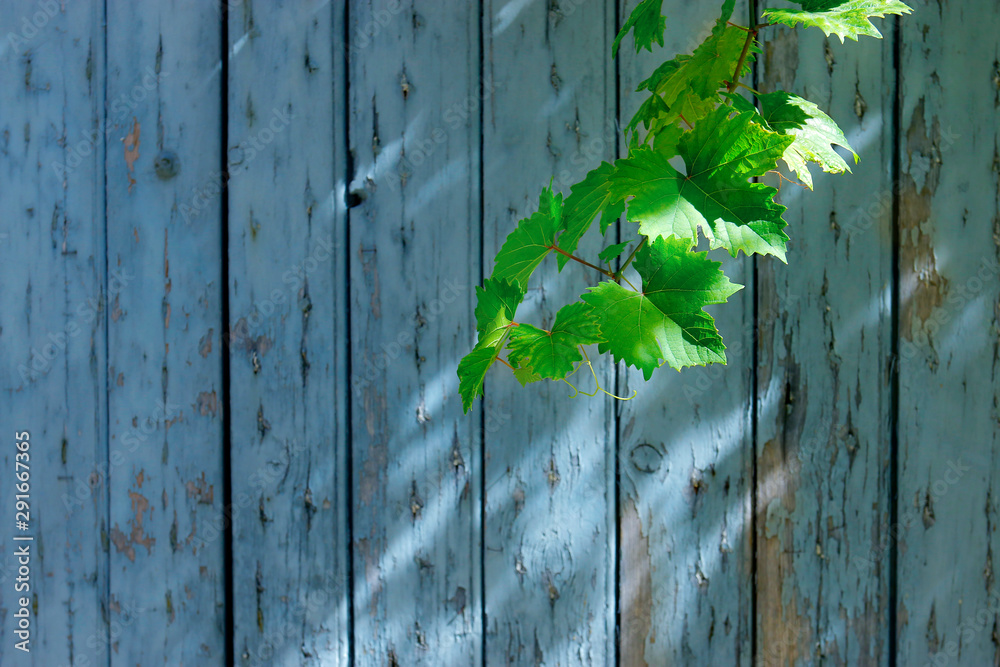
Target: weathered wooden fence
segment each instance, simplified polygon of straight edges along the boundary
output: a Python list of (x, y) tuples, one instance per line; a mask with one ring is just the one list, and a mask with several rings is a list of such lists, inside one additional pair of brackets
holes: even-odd
[[(604, 0), (203, 0), (0, 0), (0, 422), (1, 426), (0, 661), (5, 665), (751, 665), (987, 665), (1000, 660), (1000, 601), (994, 560), (1000, 504), (1000, 341), (999, 16), (995, 0), (913, 0), (913, 17), (879, 23), (887, 39), (841, 45), (816, 31), (766, 30), (756, 86), (803, 92), (837, 117), (864, 158), (851, 177), (818, 178), (815, 194), (785, 186), (792, 245), (788, 263), (729, 261), (746, 290), (717, 317), (730, 349), (729, 367), (659, 373), (650, 384), (623, 368), (599, 366), (601, 382), (636, 400), (569, 399), (559, 385), (522, 387), (491, 375), (482, 407), (463, 417), (454, 368), (474, 339), (474, 291), (499, 245), (551, 177), (562, 190), (620, 150), (618, 126), (637, 105), (636, 84), (664, 53), (608, 59), (611, 39), (633, 3)], [(721, 3), (667, 0), (669, 53), (690, 50), (708, 31)], [(524, 306), (526, 317), (544, 321), (585, 286), (578, 272), (543, 269)], [(31, 654), (16, 650), (20, 534), (34, 536), (30, 569)], [(15, 432), (30, 432), (31, 530), (15, 529)], [(747, 22), (765, 5), (739, 7)]]

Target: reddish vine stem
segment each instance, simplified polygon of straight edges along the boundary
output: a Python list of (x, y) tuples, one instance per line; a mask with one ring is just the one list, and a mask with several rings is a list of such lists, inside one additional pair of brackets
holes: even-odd
[(728, 93), (733, 93), (738, 86), (741, 73), (751, 46), (763, 24), (761, 24), (747, 31), (747, 37), (733, 75), (728, 88)]
[(638, 252), (644, 245), (649, 238), (643, 238), (641, 242), (636, 247), (629, 256), (618, 272), (616, 273), (614, 278), (616, 282), (620, 282), (625, 270), (631, 263)]
[(727, 21), (727, 25), (738, 29), (745, 32), (749, 32), (752, 30), (758, 31), (764, 28), (772, 26), (773, 24), (768, 22), (764, 22), (757, 24), (753, 29), (731, 22), (733, 21)]
[(615, 275), (583, 259), (569, 253), (554, 245), (548, 247), (566, 257), (597, 271), (608, 278), (615, 279)]
[[(736, 83), (737, 87), (743, 88), (753, 93), (754, 95), (761, 96), (762, 94), (761, 92), (741, 82), (737, 81)], [(731, 85), (731, 81), (724, 81), (723, 83), (727, 88)]]

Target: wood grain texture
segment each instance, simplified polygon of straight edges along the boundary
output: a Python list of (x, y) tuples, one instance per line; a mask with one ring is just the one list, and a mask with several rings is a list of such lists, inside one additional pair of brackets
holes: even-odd
[(474, 331), (474, 286), (480, 278), (479, 135), (478, 114), (470, 111), (479, 94), (479, 21), (476, 3), (353, 2), (349, 11), (350, 138), (354, 172), (347, 199), (355, 206), (350, 212), (352, 462), (353, 466), (354, 652), (357, 665), (413, 665), (474, 664), (480, 654), (480, 421), (463, 416), (455, 369)]
[(343, 8), (329, 2), (247, 2), (236, 5), (229, 12), (229, 258), (232, 457), (234, 535), (233, 556), (236, 665), (311, 665), (346, 664), (348, 651), (347, 510), (345, 364), (347, 346), (343, 300), (345, 192)]
[[(106, 298), (104, 214), (103, 142), (94, 135), (104, 130), (103, 81), (103, 8), (84, 3), (69, 4), (6, 2), (0, 17), (0, 221), (0, 264), (3, 268), (0, 293), (0, 415), (3, 474), (0, 510), (4, 518), (0, 554), (0, 663), (12, 666), (94, 665), (107, 662), (109, 628), (102, 603), (108, 575), (106, 537), (106, 329), (104, 319)], [(30, 432), (30, 531), (15, 531), (15, 432)], [(23, 595), (33, 607), (31, 654), (14, 649), (15, 612)], [(30, 592), (14, 591), (19, 567), (13, 535), (33, 535)]]
[[(542, 382), (523, 389), (505, 368), (497, 368), (487, 377), (485, 401), (485, 545), (486, 665), (602, 665), (614, 662), (614, 413), (606, 396), (568, 398), (573, 391), (563, 383)], [(565, 192), (602, 161), (615, 155), (614, 70), (609, 58), (615, 20), (609, 3), (568, 0), (533, 2), (493, 0), (484, 3), (483, 123), (484, 141), (484, 236), (485, 276), (492, 272), (492, 259), (518, 221), (538, 208), (540, 189), (552, 180), (554, 189)], [(601, 276), (572, 262), (558, 275), (554, 256), (537, 269), (516, 319), (549, 328), (561, 306), (577, 301), (588, 285), (596, 285)], [(577, 254), (594, 261), (603, 245), (596, 231), (581, 244)], [(604, 387), (614, 388), (612, 365), (597, 361), (596, 369)], [(572, 379), (585, 391), (594, 391), (591, 374), (585, 367)]]
[(1000, 311), (1000, 136), (997, 129), (1000, 89), (997, 43), (1000, 25), (994, 1), (972, 0), (965, 2), (916, 2), (914, 15), (903, 24), (900, 74), (902, 82), (899, 197), (900, 268), (899, 519), (893, 532), (899, 538), (898, 664), (993, 665), (1000, 661), (996, 556), (998, 544), (998, 409), (1000, 389), (998, 318)]
[(891, 187), (894, 75), (892, 67), (893, 22), (880, 21), (885, 40), (867, 38), (844, 45), (816, 29), (767, 28), (762, 34), (761, 87), (764, 91), (786, 90), (814, 101), (837, 121), (863, 159), (849, 175), (826, 175), (813, 166), (815, 192), (784, 183), (781, 195), (790, 240), (787, 267), (775, 261), (758, 260), (759, 324), (757, 475), (757, 659), (768, 665), (883, 665), (888, 661), (889, 552), (876, 550), (888, 528), (890, 489), (890, 375), (892, 262)]
[[(750, 405), (753, 334), (752, 263), (743, 256), (733, 261), (723, 250), (711, 253), (735, 282), (748, 286), (725, 305), (710, 309), (727, 345), (728, 365), (674, 371), (664, 366), (647, 383), (634, 368), (623, 374), (622, 396), (638, 392), (637, 398), (621, 406), (620, 439), (621, 546), (620, 583), (621, 663), (629, 667), (692, 664), (749, 664), (751, 656), (751, 617), (750, 500), (752, 473)], [(624, 128), (648, 93), (635, 91), (637, 84), (665, 59), (694, 50), (709, 34), (720, 14), (721, 3), (664, 3), (668, 24), (664, 48), (637, 55), (629, 36), (621, 49), (621, 123)], [(750, 19), (747, 3), (739, 3), (732, 21), (745, 26)], [(637, 3), (621, 3), (622, 21)], [(621, 233), (633, 236), (636, 227), (626, 224)]]
[(221, 151), (220, 16), (213, 3), (109, 1), (107, 5), (108, 78), (106, 103), (113, 120), (106, 138), (107, 216), (109, 277), (115, 270), (135, 277), (108, 302), (110, 487), (109, 532), (111, 568), (109, 622), (128, 625), (126, 633), (112, 641), (111, 665), (218, 664), (225, 660), (223, 531), (222, 484), (222, 393), (220, 319), (222, 290), (220, 198), (211, 195), (197, 219), (185, 219), (184, 208), (219, 169)]
[[(863, 157), (851, 176), (816, 175), (815, 193), (783, 185), (791, 241), (788, 267), (772, 259), (726, 261), (726, 272), (748, 287), (714, 314), (728, 346), (729, 366), (658, 372), (652, 382), (600, 360), (595, 367), (604, 387), (637, 399), (575, 398), (564, 384), (518, 385), (504, 368), (490, 371), (484, 400), (463, 416), (455, 368), (475, 340), (474, 291), (509, 232), (550, 181), (561, 192), (621, 148), (617, 132), (642, 100), (634, 86), (671, 52), (689, 52), (709, 33), (722, 2), (665, 1), (667, 46), (637, 55), (626, 37), (618, 63), (609, 60), (611, 39), (638, 0), (486, 0), (472, 3), (405, 0), (159, 2), (9, 0), (0, 16), (0, 463), (13, 475), (13, 432), (32, 433), (35, 632), (30, 656), (13, 649), (13, 530), (0, 530), (0, 665), (47, 667), (113, 665), (426, 665), (1000, 665), (1000, 595), (996, 581), (1000, 407), (1000, 72), (995, 1), (914, 0), (915, 14), (902, 19), (897, 73), (895, 20), (877, 22), (887, 38), (843, 45), (815, 30), (766, 29), (757, 86), (800, 93), (831, 113)], [(545, 326), (597, 278), (571, 263), (561, 275), (550, 258), (539, 270), (517, 319)], [(225, 581), (233, 579), (233, 645), (227, 643)], [(13, 493), (0, 481), (0, 520), (13, 522)], [(230, 470), (224, 470), (224, 414), (231, 414)], [(592, 260), (603, 245), (593, 232), (578, 253)], [(231, 475), (233, 508), (223, 508), (224, 476)], [(233, 520), (232, 562), (225, 562), (225, 532)], [(628, 227), (609, 233), (606, 244), (633, 236)], [(752, 21), (745, 1), (733, 20)], [(227, 406), (223, 359), (231, 372)]]

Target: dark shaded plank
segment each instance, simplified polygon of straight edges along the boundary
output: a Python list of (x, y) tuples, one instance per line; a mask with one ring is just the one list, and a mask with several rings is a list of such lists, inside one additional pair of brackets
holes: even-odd
[(479, 94), (479, 22), (476, 3), (354, 2), (350, 6), (350, 143), (355, 170), (347, 199), (357, 206), (350, 211), (351, 361), (355, 655), (358, 665), (413, 665), (474, 664), (480, 650), (479, 420), (462, 414), (456, 367), (474, 330), (473, 289), (480, 276), (478, 113), (469, 113)]
[(787, 207), (788, 266), (769, 260), (758, 261), (759, 327), (757, 474), (757, 659), (773, 665), (880, 665), (888, 661), (888, 553), (874, 551), (887, 530), (889, 514), (891, 293), (892, 277), (891, 192), (892, 101), (895, 88), (892, 60), (893, 22), (879, 21), (885, 40), (866, 38), (845, 45), (815, 29), (768, 28), (762, 34), (764, 52), (760, 62), (761, 88), (766, 92), (779, 89), (798, 94), (818, 104), (837, 121), (863, 159), (851, 175), (826, 175), (813, 166), (815, 192), (784, 183), (780, 200)]
[(232, 436), (233, 552), (235, 647), (236, 665), (307, 665), (346, 664), (348, 650), (347, 617), (346, 372), (346, 312), (343, 298), (345, 193), (343, 6), (318, 0), (309, 2), (241, 2), (229, 11), (229, 255), (231, 396)]
[[(0, 664), (9, 665), (104, 664), (108, 658), (108, 625), (104, 602), (108, 573), (106, 546), (106, 483), (107, 461), (105, 304), (121, 285), (105, 277), (103, 134), (105, 130), (103, 8), (90, 3), (26, 2), (6, 2), (0, 15), (0, 214), (0, 265), (4, 266), (0, 296), (0, 414), (3, 472), (0, 512), (4, 525), (0, 542)], [(29, 431), (30, 527), (26, 532), (15, 529), (15, 432)], [(27, 597), (32, 608), (30, 654), (15, 649), (18, 598)], [(14, 550), (27, 544), (31, 553), (29, 590), (16, 590), (19, 562)], [(13, 536), (34, 536), (33, 542), (14, 542)]]
[(1000, 385), (998, 324), (1000, 288), (1000, 140), (996, 123), (1000, 106), (1000, 67), (997, 63), (1000, 23), (995, 2), (973, 0), (961, 3), (915, 3), (916, 13), (902, 23), (899, 230), (900, 317), (899, 328), (899, 494), (897, 523), (889, 537), (898, 535), (898, 664), (993, 665), (1000, 661), (996, 560), (1000, 465), (998, 460)]
[[(728, 365), (686, 369), (679, 374), (665, 366), (648, 383), (634, 368), (623, 374), (622, 396), (637, 391), (638, 397), (622, 406), (620, 427), (621, 635), (621, 664), (632, 667), (672, 664), (741, 664), (750, 662), (751, 620), (750, 496), (752, 485), (750, 382), (753, 353), (753, 307), (752, 262), (743, 256), (733, 261), (723, 250), (712, 253), (733, 281), (748, 286), (724, 305), (710, 309), (727, 345)], [(635, 91), (637, 84), (664, 60), (678, 53), (690, 53), (708, 36), (720, 14), (721, 2), (694, 3), (667, 1), (662, 12), (668, 17), (665, 48), (636, 55), (631, 36), (624, 40), (621, 52), (621, 122), (624, 127), (648, 93)], [(746, 26), (750, 16), (746, 3), (740, 2), (732, 21)], [(621, 8), (622, 22), (637, 2), (625, 2)], [(631, 224), (622, 232), (635, 233)]]
[[(561, 383), (541, 383), (522, 388), (506, 368), (497, 368), (487, 377), (485, 401), (485, 544), (486, 664), (604, 665), (614, 661), (614, 413), (606, 396), (569, 398), (572, 389)], [(614, 103), (614, 68), (609, 58), (614, 29), (613, 7), (601, 2), (510, 2), (495, 0), (484, 3), (484, 251), (486, 275), (492, 271), (492, 259), (518, 220), (537, 209), (540, 189), (552, 179), (555, 190), (564, 192), (615, 152)], [(574, 301), (601, 276), (573, 262), (559, 275), (552, 257), (537, 270), (517, 320), (549, 328), (559, 308)], [(596, 263), (601, 240), (597, 233), (582, 243), (578, 253)], [(614, 388), (612, 365), (599, 363), (595, 366), (604, 387)], [(584, 367), (573, 379), (585, 392), (594, 390), (590, 371)]]
[[(108, 535), (111, 563), (109, 618), (111, 624), (127, 624), (128, 630), (114, 640), (111, 664), (218, 664), (225, 660), (223, 535), (227, 518), (222, 513), (222, 347), (219, 343), (222, 289), (220, 199), (216, 189), (220, 159), (220, 13), (212, 3), (109, 1), (108, 6), (108, 72), (106, 104), (115, 121), (107, 134), (108, 270), (135, 275), (126, 287), (109, 300), (110, 521)], [(197, 217), (187, 210), (205, 199)]]

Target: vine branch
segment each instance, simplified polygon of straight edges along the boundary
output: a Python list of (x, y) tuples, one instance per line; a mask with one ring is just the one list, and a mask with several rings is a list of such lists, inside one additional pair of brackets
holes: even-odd
[[(739, 81), (736, 82), (737, 87), (746, 89), (758, 96), (762, 96), (761, 92)], [(724, 81), (723, 83), (727, 88), (728, 93), (728, 87), (732, 83), (729, 81)]]
[[(656, 308), (665, 317), (674, 317), (667, 304), (647, 302), (646, 295), (670, 291), (688, 292), (692, 307), (724, 302), (736, 290), (717, 262), (709, 270), (698, 248), (699, 231), (693, 228), (689, 245), (681, 233), (676, 243), (643, 236), (607, 246), (593, 264), (558, 246), (560, 212), (570, 197), (554, 193), (552, 180), (539, 197), (539, 219), (532, 215), (518, 223), (497, 255), (493, 276), (478, 293), (477, 321), (508, 322), (501, 328), (480, 329), (476, 346), (458, 365), (459, 388), (464, 412), (468, 413), (483, 390), (486, 374), (497, 360), (525, 384), (543, 378), (532, 369), (539, 364), (548, 379), (565, 382), (574, 396), (605, 394), (619, 400), (631, 400), (605, 390), (585, 347), (594, 344), (613, 360), (641, 370), (645, 376), (661, 365), (679, 368), (679, 345), (693, 344), (717, 352), (718, 330), (706, 321), (711, 336), (687, 342), (664, 337), (658, 316), (646, 317), (646, 308)], [(792, 16), (766, 12), (747, 27), (732, 23), (732, 2), (727, 0), (721, 20), (695, 51), (699, 57), (681, 56), (681, 63), (692, 66), (672, 85), (674, 69), (664, 69), (646, 104), (624, 133), (629, 145), (628, 157), (604, 163), (571, 189), (590, 204), (614, 193), (618, 203), (640, 196), (675, 215), (687, 206), (710, 221), (714, 216), (728, 224), (741, 223), (735, 209), (742, 207), (766, 221), (782, 225), (781, 211), (771, 205), (777, 193), (768, 187), (765, 200), (747, 199), (759, 179), (742, 179), (701, 192), (723, 207), (705, 206), (699, 199), (660, 181), (664, 160), (712, 155), (706, 167), (739, 175), (749, 170), (758, 175), (776, 173), (778, 191), (786, 182), (811, 189), (812, 183), (796, 182), (791, 172), (778, 167), (778, 158), (772, 150), (748, 151), (740, 169), (725, 157), (735, 139), (757, 142), (762, 133), (768, 137), (792, 134), (765, 126), (750, 126), (732, 117), (735, 103), (744, 108), (742, 88), (760, 97), (761, 93), (740, 80), (761, 49), (757, 42), (761, 29), (782, 24), (824, 28), (825, 34), (856, 40), (860, 34), (872, 34), (859, 19), (909, 13), (913, 10), (901, 2), (875, 1), (859, 2), (858, 17), (844, 17), (832, 0), (795, 0), (800, 4), (824, 5), (826, 10)], [(558, 311), (568, 317), (566, 331), (555, 332), (534, 328), (516, 330), (516, 306), (523, 301), (532, 271), (553, 251), (602, 275), (580, 300)], [(842, 130), (827, 116), (812, 112), (793, 95), (784, 103), (816, 121), (800, 133), (823, 149), (801, 156), (829, 173), (842, 172), (842, 162), (828, 152), (836, 144), (849, 148)], [(635, 9), (616, 38), (612, 50), (615, 56), (622, 36), (633, 30), (637, 51), (663, 42), (665, 19), (650, 10), (651, 0)], [(737, 237), (718, 244), (732, 253), (773, 254), (786, 248), (783, 239), (768, 240), (760, 249)], [(674, 138), (684, 135), (686, 144), (676, 142), (668, 156), (652, 140), (668, 125)], [(644, 247), (640, 278), (634, 286), (625, 274)], [(586, 365), (596, 384), (591, 392), (580, 391), (581, 369)], [(678, 111), (687, 104), (697, 113), (707, 108), (703, 116), (689, 119)], [(513, 331), (520, 331), (515, 343), (505, 360), (500, 358)], [(593, 214), (579, 232), (581, 237), (595, 223)], [(715, 60), (701, 57), (706, 50), (715, 50)], [(567, 342), (575, 338), (579, 356)], [(628, 247), (634, 246), (623, 262), (621, 258)], [(640, 124), (647, 130), (640, 142)], [(798, 180), (810, 180), (805, 170)], [(650, 358), (654, 345), (660, 354)], [(705, 366), (715, 360), (693, 363)]]
[(606, 277), (617, 280), (614, 274), (584, 260), (570, 253), (563, 250), (557, 246), (553, 245), (548, 247), (566, 257), (584, 265), (599, 272)]
[(728, 88), (728, 93), (733, 93), (739, 85), (739, 79), (748, 54), (751, 46), (763, 24), (759, 25), (747, 30), (747, 37), (733, 75)]
[(626, 260), (614, 277), (615, 281), (619, 283), (622, 278), (624, 272), (631, 263), (638, 252), (645, 244), (649, 237), (644, 237), (642, 241), (639, 243)]

